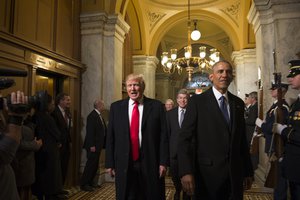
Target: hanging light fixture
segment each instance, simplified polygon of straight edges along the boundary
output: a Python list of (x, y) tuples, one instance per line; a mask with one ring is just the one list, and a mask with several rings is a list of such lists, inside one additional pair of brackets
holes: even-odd
[(170, 49), (170, 58), (168, 52), (163, 52), (161, 56), (161, 62), (163, 69), (164, 73), (174, 73), (176, 70), (180, 75), (184, 67), (188, 75), (188, 80), (191, 81), (194, 70), (203, 71), (207, 71), (211, 70), (212, 65), (220, 59), (218, 50), (214, 48), (210, 50), (209, 59), (206, 59), (206, 46), (201, 46), (199, 49), (199, 56), (195, 57), (192, 56), (192, 51), (191, 38), (196, 40), (200, 40), (201, 34), (199, 30), (197, 30), (197, 20), (194, 20), (194, 25), (195, 29), (191, 35), (190, 5), (190, 0), (188, 0), (188, 31), (187, 29), (188, 35), (188, 43), (186, 47), (184, 47), (185, 52), (183, 57), (177, 59), (177, 49)]
[(201, 34), (199, 30), (197, 28), (197, 20), (194, 20), (194, 29), (191, 34), (191, 38), (193, 41), (197, 41), (201, 38)]

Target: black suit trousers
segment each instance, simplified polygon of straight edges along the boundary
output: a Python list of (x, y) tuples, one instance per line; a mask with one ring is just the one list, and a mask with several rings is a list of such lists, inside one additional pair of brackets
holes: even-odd
[(139, 160), (137, 161), (131, 161), (129, 165), (127, 182), (126, 195), (126, 200), (145, 200), (147, 199), (144, 184), (145, 186), (146, 182), (147, 181), (143, 180), (143, 174), (141, 166), (141, 162)]
[(62, 172), (62, 179), (64, 185), (66, 179), (68, 168), (69, 161), (70, 155), (70, 147), (69, 143), (63, 143), (61, 148), (60, 149), (61, 168)]
[(92, 152), (88, 150), (87, 153), (87, 160), (81, 179), (81, 186), (85, 186), (87, 185), (92, 186), (93, 184), (93, 179), (95, 178), (97, 171), (99, 163), (100, 152)]

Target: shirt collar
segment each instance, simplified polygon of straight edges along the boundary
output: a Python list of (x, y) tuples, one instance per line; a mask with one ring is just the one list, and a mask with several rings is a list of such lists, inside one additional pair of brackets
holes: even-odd
[(94, 109), (100, 116), (101, 114), (97, 109)]
[[(129, 99), (129, 105), (134, 105), (135, 101), (130, 98)], [(138, 101), (140, 103), (138, 104), (143, 104), (143, 97)]]
[(225, 100), (228, 100), (228, 93), (227, 92), (224, 94), (220, 93), (214, 86), (212, 87), (214, 95), (217, 100), (219, 100), (221, 96), (223, 96), (227, 99)]

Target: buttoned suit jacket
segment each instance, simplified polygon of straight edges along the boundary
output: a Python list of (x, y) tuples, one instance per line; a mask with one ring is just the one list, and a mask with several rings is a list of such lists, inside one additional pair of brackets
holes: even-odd
[[(146, 195), (149, 200), (158, 200), (165, 199), (164, 178), (159, 178), (159, 166), (162, 165), (166, 166), (168, 162), (168, 139), (166, 129), (166, 118), (163, 104), (156, 100), (148, 98), (144, 96), (143, 103), (143, 113), (141, 126), (142, 138), (139, 156), (142, 171), (145, 181), (145, 185), (147, 193)], [(106, 168), (111, 168), (115, 169), (116, 199), (119, 200), (124, 200), (126, 196), (126, 188), (128, 168), (131, 157), (130, 127), (129, 123), (128, 106), (129, 98), (118, 101), (111, 104), (106, 144)]]
[(178, 111), (179, 107), (175, 107), (167, 112), (166, 114), (167, 120), (167, 130), (169, 139), (170, 159), (177, 159), (178, 143), (178, 138), (180, 130), (180, 128), (178, 118)]
[[(244, 113), (244, 102), (239, 98), (228, 92), (228, 98), (230, 109), (230, 115), (231, 123), (229, 127), (211, 88), (201, 94), (193, 96), (189, 101), (179, 136), (178, 148), (181, 148), (178, 152), (179, 173), (181, 177), (187, 174), (194, 174), (196, 185), (196, 190), (201, 199), (224, 199), (227, 197), (216, 197), (227, 179), (230, 179), (232, 196), (234, 200), (243, 200), (243, 183), (244, 177), (249, 177), (253, 176), (253, 171), (250, 158), (249, 149), (246, 139)], [(195, 140), (194, 147), (192, 147), (193, 140)], [(195, 170), (193, 173), (193, 166), (195, 166)]]
[[(102, 147), (103, 148), (105, 140), (105, 126), (103, 125), (99, 115), (94, 109), (88, 116), (87, 119), (86, 130), (86, 134), (83, 147), (88, 150), (92, 147), (95, 146), (97, 152), (101, 152)], [(103, 118), (103, 123), (105, 123), (104, 120)]]
[[(66, 144), (71, 142), (71, 138), (70, 131), (71, 128), (70, 121), (67, 123), (65, 120), (63, 115), (58, 106), (56, 106), (54, 110), (51, 114), (54, 119), (59, 130), (61, 134), (61, 138), (60, 140), (61, 144)], [(72, 119), (70, 118), (69, 118), (70, 120)]]
[(251, 105), (248, 109), (248, 114), (246, 118), (245, 117), (246, 127), (246, 134), (248, 145), (250, 145), (253, 135), (255, 128), (255, 122), (258, 116), (258, 103), (256, 102), (255, 104)]

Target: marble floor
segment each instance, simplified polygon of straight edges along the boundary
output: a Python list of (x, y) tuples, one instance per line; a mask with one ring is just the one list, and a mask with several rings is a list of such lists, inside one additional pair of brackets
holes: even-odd
[[(114, 200), (115, 198), (115, 193), (114, 184), (112, 183), (105, 183), (101, 185), (101, 187), (96, 190), (92, 192), (89, 192), (81, 191), (79, 187), (74, 187), (69, 190), (70, 194), (68, 199), (73, 200)], [(272, 200), (272, 190), (265, 188), (261, 187), (259, 184), (255, 183), (252, 188), (251, 190), (247, 191), (244, 195), (244, 200)], [(172, 200), (175, 191), (172, 185), (172, 183), (170, 179), (166, 181), (166, 200)]]

